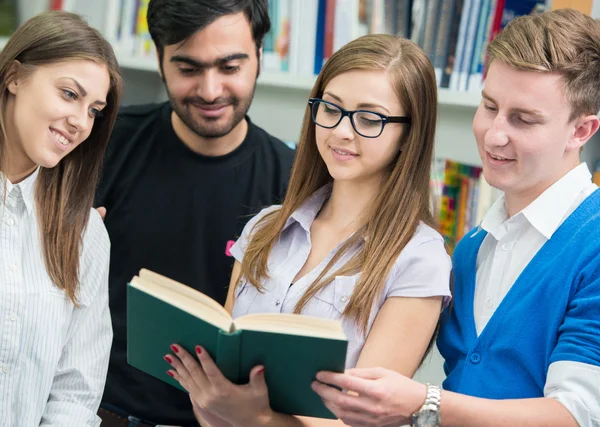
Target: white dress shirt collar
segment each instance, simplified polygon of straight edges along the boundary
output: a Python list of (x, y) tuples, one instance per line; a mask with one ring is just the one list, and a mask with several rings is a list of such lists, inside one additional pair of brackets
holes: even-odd
[(591, 175), (585, 163), (581, 163), (557, 181), (520, 212), (509, 219), (505, 202), (504, 194), (494, 203), (484, 217), (480, 227), (491, 234), (498, 240), (505, 234), (506, 230), (504, 226), (507, 219), (511, 222), (521, 220), (524, 216), (529, 223), (547, 239), (551, 238), (569, 212), (570, 207), (578, 196), (590, 184)]
[(17, 184), (13, 184), (6, 178), (4, 174), (0, 173), (0, 192), (3, 196), (0, 200), (0, 204), (4, 203), (5, 196), (9, 205), (12, 202), (16, 203), (20, 195), (23, 201), (28, 214), (33, 212), (35, 200), (35, 191), (37, 179), (39, 172), (39, 166), (33, 173)]

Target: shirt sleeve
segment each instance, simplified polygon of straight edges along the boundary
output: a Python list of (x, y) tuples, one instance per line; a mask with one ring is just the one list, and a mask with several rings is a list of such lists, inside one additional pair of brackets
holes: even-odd
[(402, 251), (392, 270), (392, 274), (383, 297), (422, 297), (443, 296), (442, 309), (446, 307), (451, 299), (450, 284), (451, 260), (444, 246), (443, 238), (431, 229), (422, 229), (427, 226), (421, 225), (415, 236)]
[(577, 422), (580, 427), (600, 427), (600, 367), (579, 362), (565, 361), (559, 361), (551, 364), (549, 368), (544, 390), (544, 396), (555, 399), (565, 406)]
[(546, 397), (555, 398), (567, 408), (582, 427), (600, 427), (600, 332), (600, 267), (591, 264), (580, 272), (580, 286), (571, 298), (567, 307), (565, 316), (558, 332), (558, 341), (550, 359), (550, 365), (544, 391)]
[(80, 289), (78, 293), (79, 306), (74, 309), (60, 359), (55, 374), (50, 393), (40, 424), (44, 427), (57, 426), (83, 426), (98, 427), (101, 421), (97, 413), (105, 385), (112, 338), (112, 328), (108, 302), (108, 282), (110, 247), (108, 235), (98, 213), (92, 209), (89, 223), (83, 240), (84, 244), (83, 255), (81, 259)]
[(249, 242), (255, 226), (258, 222), (268, 214), (272, 212), (281, 208), (281, 205), (274, 205), (269, 207), (262, 210), (247, 223), (244, 228), (241, 235), (234, 245), (231, 247), (230, 252), (233, 256), (238, 262), (242, 262), (244, 254)]

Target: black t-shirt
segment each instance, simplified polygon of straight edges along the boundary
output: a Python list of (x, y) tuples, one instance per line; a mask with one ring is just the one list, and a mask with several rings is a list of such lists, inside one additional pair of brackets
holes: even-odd
[(242, 144), (231, 153), (218, 157), (202, 156), (190, 150), (176, 135), (171, 124), (171, 105), (165, 104), (123, 108), (119, 113), (107, 152), (102, 179), (96, 197), (96, 206), (105, 206), (107, 210), (105, 221), (111, 240), (110, 291), (110, 305), (114, 334), (109, 370), (103, 401), (118, 407), (137, 417), (163, 424), (190, 424), (195, 420), (188, 395), (128, 365), (126, 358), (126, 283), (144, 267), (194, 287), (224, 305), (234, 260), (229, 253), (229, 247), (240, 234), (246, 222), (262, 208), (282, 201), (287, 184), (294, 154), (293, 150), (252, 123), (248, 119), (248, 133)]

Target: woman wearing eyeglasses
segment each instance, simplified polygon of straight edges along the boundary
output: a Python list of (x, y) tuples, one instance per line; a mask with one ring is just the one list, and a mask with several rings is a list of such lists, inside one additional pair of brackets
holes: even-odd
[[(434, 230), (429, 205), (429, 185), (437, 111), (436, 79), (431, 63), (419, 47), (408, 40), (389, 35), (368, 35), (346, 44), (327, 61), (311, 93), (286, 197), (282, 205), (267, 208), (249, 222), (231, 252), (236, 257), (226, 307), (235, 317), (253, 313), (277, 312), (298, 313), (330, 319), (340, 319), (349, 342), (346, 367), (385, 367), (412, 378), (431, 344), (441, 311), (450, 300), (449, 280), (451, 265), (442, 237)], [(342, 421), (318, 420), (273, 413), (269, 407), (263, 367), (257, 366), (251, 371), (249, 385), (235, 386), (224, 378), (200, 346), (197, 356), (200, 362), (176, 345), (175, 352), (167, 357), (175, 369), (170, 371), (189, 392), (197, 412), (204, 419), (202, 425), (223, 426), (342, 426)], [(423, 402), (427, 390), (423, 385)]]

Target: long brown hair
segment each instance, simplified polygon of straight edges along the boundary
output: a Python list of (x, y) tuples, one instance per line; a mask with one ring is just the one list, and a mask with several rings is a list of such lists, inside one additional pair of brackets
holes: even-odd
[[(360, 278), (342, 316), (354, 319), (364, 334), (368, 324), (371, 307), (382, 291), (391, 268), (401, 252), (415, 233), (420, 221), (433, 226), (433, 221), (429, 206), (429, 185), (437, 112), (437, 89), (434, 71), (429, 59), (417, 45), (408, 40), (390, 35), (366, 35), (349, 43), (336, 52), (325, 64), (309, 96), (320, 98), (329, 82), (338, 75), (353, 70), (386, 70), (399, 101), (413, 122), (402, 134), (401, 151), (398, 157), (390, 166), (381, 188), (368, 211), (364, 213), (359, 230), (344, 244), (309, 288), (295, 307), (295, 312), (300, 313), (307, 301), (339, 275), (352, 275), (361, 272)], [(261, 290), (261, 282), (268, 277), (267, 259), (288, 218), (317, 190), (332, 180), (317, 148), (314, 124), (307, 107), (286, 197), (281, 208), (266, 216), (255, 226), (241, 265), (241, 276)], [(360, 250), (345, 265), (334, 272), (329, 271), (346, 251), (358, 246)]]
[[(118, 64), (111, 46), (100, 34), (77, 15), (64, 12), (48, 12), (33, 17), (16, 30), (0, 54), (0, 170), (5, 170), (7, 142), (6, 121), (6, 105), (9, 94), (7, 85), (16, 78), (31, 73), (36, 67), (68, 60), (89, 60), (107, 66), (110, 78), (110, 87), (102, 117), (96, 119), (89, 137), (51, 169), (41, 168), (36, 184), (35, 199), (45, 262), (49, 276), (56, 286), (63, 290), (76, 305), (80, 265), (79, 261), (82, 248), (82, 235), (87, 225), (100, 172), (104, 152), (113, 127), (121, 95), (122, 81)], [(16, 60), (20, 64), (18, 71), (14, 72)]]

